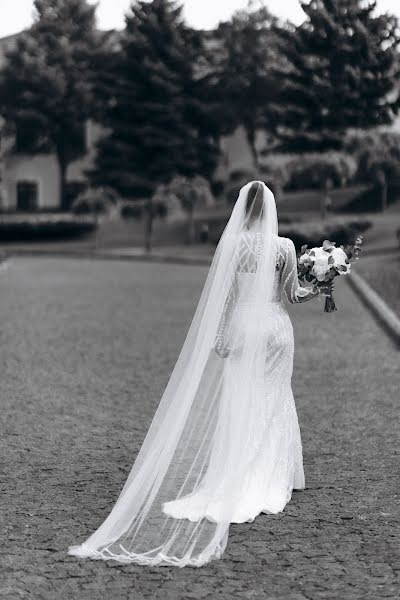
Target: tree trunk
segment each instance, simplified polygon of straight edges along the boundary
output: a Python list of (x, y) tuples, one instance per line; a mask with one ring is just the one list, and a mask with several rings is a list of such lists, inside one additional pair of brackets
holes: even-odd
[(381, 208), (383, 213), (386, 210), (387, 206), (387, 191), (388, 187), (387, 185), (387, 181), (386, 177), (384, 177), (384, 181), (382, 182), (381, 191)]
[(67, 211), (69, 207), (67, 205), (67, 200), (68, 202), (66, 191), (66, 187), (67, 183), (66, 178), (67, 169), (68, 165), (66, 160), (59, 154), (58, 155), (59, 171), (60, 175), (59, 184), (59, 191), (60, 207), (62, 211)]
[(247, 138), (253, 158), (255, 168), (258, 172), (259, 168), (259, 163), (258, 152), (256, 146), (256, 133), (254, 129), (250, 127), (246, 127)]
[(147, 201), (146, 210), (145, 238), (145, 248), (146, 252), (150, 253), (152, 249), (152, 244), (153, 222), (153, 206), (152, 199), (150, 196)]
[(190, 245), (194, 243), (195, 239), (195, 234), (194, 213), (194, 206), (191, 206), (188, 212), (188, 244)]
[(376, 174), (376, 178), (380, 191), (381, 199), (380, 197), (381, 203), (381, 211), (383, 212), (386, 210), (387, 206), (387, 178), (386, 174), (383, 169), (379, 169)]
[(328, 178), (325, 183), (323, 195), (322, 193), (321, 198), (320, 207), (321, 219), (323, 220), (325, 219), (327, 215), (327, 211), (331, 204), (331, 202), (330, 193), (333, 187), (333, 184), (330, 178)]

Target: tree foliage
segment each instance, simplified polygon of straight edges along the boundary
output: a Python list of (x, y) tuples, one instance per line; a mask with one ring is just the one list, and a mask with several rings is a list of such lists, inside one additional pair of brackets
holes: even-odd
[(16, 47), (7, 54), (5, 67), (0, 73), (0, 111), (5, 120), (7, 132), (15, 135), (17, 151), (28, 152), (54, 151), (58, 160), (61, 176), (61, 197), (64, 208), (66, 201), (66, 171), (69, 164), (85, 151), (84, 134), (85, 120), (94, 113), (93, 88), (95, 77), (94, 68), (95, 60), (103, 39), (95, 29), (95, 7), (82, 0), (35, 0), (35, 24), (17, 40)]
[(258, 162), (258, 155), (256, 147), (256, 135), (258, 130), (265, 130), (270, 134), (272, 129), (266, 108), (275, 96), (275, 89), (272, 77), (272, 67), (280, 61), (277, 46), (277, 36), (276, 31), (277, 21), (265, 7), (253, 8), (251, 4), (247, 9), (236, 12), (230, 21), (221, 23), (212, 35), (217, 45), (211, 47), (214, 57), (213, 63), (216, 97), (219, 103), (218, 119), (224, 131), (229, 133), (240, 125), (244, 127), (256, 166)]
[(215, 167), (219, 149), (215, 131), (208, 118), (207, 84), (198, 66), (203, 50), (201, 34), (187, 27), (182, 20), (182, 7), (170, 0), (152, 0), (152, 2), (141, 1), (132, 5), (126, 19), (126, 28), (122, 35), (120, 51), (116, 53), (112, 68), (114, 77), (114, 90), (107, 107), (104, 121), (109, 132), (99, 144), (96, 168), (91, 175), (94, 184), (107, 184), (126, 197), (151, 196), (158, 183), (166, 183), (176, 174), (190, 176), (197, 174), (210, 175)]
[(399, 42), (397, 18), (386, 14), (376, 15), (376, 2), (357, 0), (313, 0), (309, 3), (302, 2), (302, 7), (307, 16), (305, 22), (297, 28), (284, 27), (279, 30), (281, 52), (285, 59), (275, 71), (275, 82), (278, 92), (278, 101), (270, 109), (283, 148), (295, 151), (317, 150), (341, 147), (347, 130), (351, 128), (367, 128), (390, 123), (399, 109), (398, 95), (393, 88), (399, 73), (398, 46)]

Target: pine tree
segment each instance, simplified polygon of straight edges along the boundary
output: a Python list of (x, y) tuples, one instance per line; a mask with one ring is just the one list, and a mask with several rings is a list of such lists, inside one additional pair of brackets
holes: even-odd
[(213, 35), (219, 48), (215, 55), (214, 64), (217, 96), (220, 106), (220, 121), (226, 133), (232, 132), (237, 126), (242, 125), (246, 132), (248, 142), (253, 154), (255, 165), (259, 164), (256, 146), (256, 134), (259, 129), (271, 131), (266, 107), (274, 97), (274, 86), (271, 75), (272, 65), (279, 63), (280, 58), (277, 52), (276, 20), (265, 7), (253, 8), (251, 2), (247, 9), (236, 12), (230, 21), (221, 23)]
[(115, 55), (112, 67), (115, 85), (106, 113), (104, 123), (109, 132), (99, 144), (95, 171), (90, 175), (94, 185), (106, 185), (114, 188), (124, 197), (150, 196), (159, 183), (166, 183), (176, 174), (191, 176), (197, 174), (209, 176), (215, 167), (218, 155), (218, 141), (208, 118), (207, 89), (199, 64), (203, 53), (201, 34), (188, 28), (181, 18), (182, 7), (171, 0), (154, 0), (150, 2), (141, 1), (132, 5), (126, 19), (126, 28), (122, 37), (120, 51)]
[(94, 65), (102, 44), (102, 37), (95, 29), (95, 7), (90, 5), (84, 0), (35, 0), (36, 15), (34, 24), (30, 30), (21, 35), (15, 49), (8, 53), (6, 64), (0, 75), (0, 111), (6, 122), (7, 132), (15, 135), (18, 149), (27, 152), (55, 151), (60, 171), (60, 195), (63, 209), (67, 208), (66, 173), (69, 164), (84, 151), (83, 135), (85, 121), (95, 110), (92, 92), (95, 78)]
[(394, 92), (394, 86), (398, 77), (399, 60), (397, 50), (399, 42), (397, 21), (395, 17), (376, 14), (376, 2), (366, 2), (362, 0), (313, 0), (309, 3), (302, 2), (302, 7), (307, 16), (305, 22), (297, 28), (282, 28), (279, 32), (282, 54), (286, 60), (275, 72), (275, 84), (278, 91), (278, 102), (267, 108), (275, 122), (276, 131), (282, 143), (283, 149), (295, 151), (320, 150), (341, 148), (347, 129), (367, 128), (391, 123), (399, 107), (398, 96)]

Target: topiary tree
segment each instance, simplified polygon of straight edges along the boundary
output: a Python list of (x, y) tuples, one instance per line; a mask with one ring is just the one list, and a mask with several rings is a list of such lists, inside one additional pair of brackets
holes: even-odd
[(295, 155), (288, 160), (286, 167), (288, 171), (287, 188), (292, 190), (311, 189), (325, 189), (327, 185), (328, 187), (341, 187), (351, 181), (356, 174), (357, 166), (357, 162), (351, 155), (340, 152), (327, 152), (325, 153), (310, 153)]
[(214, 202), (210, 186), (207, 180), (199, 175), (192, 178), (180, 176), (175, 176), (170, 183), (159, 187), (156, 192), (155, 198), (172, 198), (177, 199), (182, 209), (186, 212), (187, 217), (188, 231), (187, 240), (190, 245), (195, 241), (195, 225), (194, 216), (195, 208), (200, 205), (207, 206), (211, 206)]

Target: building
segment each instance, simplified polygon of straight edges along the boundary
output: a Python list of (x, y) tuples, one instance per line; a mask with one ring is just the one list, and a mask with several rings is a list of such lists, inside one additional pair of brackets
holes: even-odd
[[(0, 211), (47, 211), (60, 210), (61, 204), (59, 167), (55, 155), (39, 153), (33, 154), (18, 151), (16, 140), (2, 135), (0, 141)], [(215, 175), (218, 180), (227, 180), (230, 172), (240, 169), (252, 169), (254, 164), (252, 153), (246, 138), (244, 128), (238, 128), (233, 135), (225, 136), (221, 141), (221, 159)], [(103, 131), (102, 127), (90, 119), (85, 124), (83, 135), (83, 146), (81, 158), (70, 164), (67, 171), (67, 181), (71, 191), (82, 189), (87, 183), (85, 173), (93, 165), (97, 140), (101, 137)], [(13, 47), (21, 33), (0, 39), (0, 69), (4, 61), (7, 50)], [(262, 135), (259, 142), (262, 146)]]
[[(14, 138), (1, 136), (0, 163), (0, 211), (42, 211), (59, 210), (61, 205), (60, 188), (60, 176), (58, 163), (54, 154), (30, 154), (19, 152)], [(93, 164), (96, 142), (101, 135), (103, 129), (94, 122), (89, 120), (85, 124), (83, 134), (83, 146), (81, 158), (70, 164), (67, 173), (67, 182), (71, 188), (79, 189), (86, 185), (85, 171), (89, 169)], [(21, 33), (0, 39), (0, 69), (4, 61), (7, 50), (12, 48)]]

